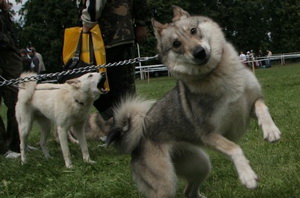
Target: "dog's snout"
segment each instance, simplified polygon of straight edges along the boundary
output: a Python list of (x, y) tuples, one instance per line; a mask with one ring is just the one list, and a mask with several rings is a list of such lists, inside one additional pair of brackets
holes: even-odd
[(206, 53), (204, 48), (200, 46), (199, 46), (195, 48), (193, 52), (193, 57), (201, 61), (205, 60), (206, 58)]
[(100, 91), (102, 94), (108, 93), (107, 92), (105, 85), (106, 79), (106, 73), (104, 72), (100, 72), (101, 77), (97, 85), (97, 87)]
[(107, 80), (106, 79), (106, 72), (100, 72), (102, 82), (103, 81)]

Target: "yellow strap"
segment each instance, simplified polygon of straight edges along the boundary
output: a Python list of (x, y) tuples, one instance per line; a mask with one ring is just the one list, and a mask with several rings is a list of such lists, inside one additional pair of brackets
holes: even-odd
[[(69, 59), (70, 59), (74, 56), (82, 29), (82, 27), (73, 27), (69, 28), (66, 28), (64, 32), (63, 54), (63, 61), (65, 65)], [(96, 59), (96, 65), (101, 65), (106, 63), (106, 58), (104, 42), (103, 41), (101, 31), (99, 25), (97, 25), (90, 30), (92, 38), (94, 51), (95, 61)], [(82, 42), (80, 59), (87, 63), (90, 63), (90, 61), (89, 38), (90, 34), (82, 34)], [(106, 80), (105, 85), (106, 90), (109, 91), (109, 85), (108, 80)], [(99, 71), (102, 72), (106, 72), (106, 68), (100, 68)]]

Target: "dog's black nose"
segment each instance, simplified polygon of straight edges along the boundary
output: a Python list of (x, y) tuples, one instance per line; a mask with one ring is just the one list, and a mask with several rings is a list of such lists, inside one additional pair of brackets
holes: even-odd
[(194, 58), (199, 59), (197, 60), (203, 61), (206, 57), (206, 53), (204, 48), (200, 46), (199, 46), (194, 49), (193, 54)]

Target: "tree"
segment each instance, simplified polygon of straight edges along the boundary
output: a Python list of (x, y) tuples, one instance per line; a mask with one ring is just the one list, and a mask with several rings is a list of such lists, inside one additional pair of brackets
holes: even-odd
[(264, 0), (267, 7), (268, 19), (268, 32), (270, 32), (270, 41), (269, 48), (274, 52), (280, 53), (284, 52), (288, 52), (299, 51), (300, 47), (300, 22), (299, 18), (300, 8), (300, 1), (294, 0), (288, 0), (284, 1), (276, 0)]
[(162, 22), (170, 22), (172, 17), (171, 6), (174, 4), (180, 6), (192, 14), (209, 16), (217, 22), (222, 27), (227, 39), (229, 39), (237, 49), (247, 51), (252, 49), (256, 51), (259, 49), (265, 49), (270, 48), (274, 53), (298, 51), (300, 47), (300, 22), (299, 18), (300, 8), (300, 1), (294, 0), (281, 1), (279, 0), (255, 0), (251, 1), (237, 0), (226, 1), (214, 0), (203, 0), (198, 2), (190, 0), (184, 1), (174, 0), (166, 2), (161, 0), (160, 1), (148, 0), (154, 12), (154, 17)]
[(21, 10), (22, 22), (23, 26), (19, 26), (18, 30), (19, 41), (21, 47), (34, 46), (38, 52), (40, 52), (43, 56), (48, 72), (60, 71), (62, 68), (62, 58), (61, 56), (62, 52), (63, 34), (64, 28), (76, 25), (78, 25), (78, 11), (76, 5), (76, 1), (68, 0), (61, 1), (61, 0), (42, 1), (36, 0), (28, 0), (24, 5)]
[[(224, 32), (227, 39), (239, 50), (247, 51), (251, 49), (255, 51), (259, 49), (265, 50), (269, 48), (275, 53), (298, 51), (300, 48), (300, 22), (299, 18), (300, 8), (300, 1), (294, 0), (288, 0), (284, 1), (278, 0), (254, 0), (250, 1), (240, 0), (223, 1), (217, 0), (203, 0), (199, 1), (189, 0), (184, 1), (180, 0), (173, 0), (169, 1), (159, 0), (148, 0), (152, 13), (152, 17), (163, 23), (171, 22), (172, 16), (172, 12), (171, 5), (177, 5), (188, 11), (191, 15), (204, 15), (209, 17), (216, 21), (220, 25)], [(28, 0), (21, 10), (22, 23), (17, 25), (19, 40), (22, 48), (32, 44), (43, 56), (48, 72), (61, 71), (62, 67), (62, 58), (61, 58), (64, 28), (77, 25), (79, 14), (76, 5), (76, 0), (54, 0), (48, 1), (32, 0)], [(154, 37), (151, 24), (149, 24), (150, 36), (147, 43), (141, 46), (142, 56), (152, 56), (156, 54), (156, 41)]]

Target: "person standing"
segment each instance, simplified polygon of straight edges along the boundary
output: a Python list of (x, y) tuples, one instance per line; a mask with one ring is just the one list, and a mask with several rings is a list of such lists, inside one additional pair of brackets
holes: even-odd
[(21, 49), (20, 51), (22, 63), (23, 64), (23, 68), (22, 72), (31, 72), (31, 59), (29, 55), (28, 54), (26, 49)]
[[(142, 43), (147, 40), (147, 34), (146, 23), (150, 21), (150, 10), (146, 0), (88, 0), (83, 1), (84, 5), (82, 12), (81, 18), (83, 26), (83, 32), (88, 33), (95, 25), (99, 23), (102, 34), (106, 50), (106, 62), (111, 63), (125, 60), (133, 58), (133, 47), (135, 42)], [(110, 89), (109, 93), (101, 96), (94, 103), (94, 105), (104, 119), (107, 120), (113, 117), (112, 106), (118, 102), (122, 96), (130, 94), (135, 94), (135, 65), (126, 65), (128, 66), (111, 67), (107, 68), (107, 73)]]
[(36, 56), (38, 58), (39, 62), (39, 69), (38, 73), (42, 74), (46, 72), (46, 70), (43, 59), (42, 55), (36, 51), (37, 50), (33, 47), (30, 48), (34, 54), (34, 56)]
[(39, 74), (40, 66), (39, 68), (39, 63), (40, 63), (38, 58), (37, 57), (35, 53), (35, 50), (33, 50), (30, 48), (25, 49), (27, 50), (28, 54), (31, 59), (30, 69), (31, 71), (36, 73)]
[(259, 66), (263, 68), (265, 67), (265, 61), (260, 59), (263, 59), (263, 55), (264, 56), (262, 51), (261, 48), (258, 52), (257, 58), (259, 62)]
[(243, 51), (241, 51), (239, 56), (242, 63), (246, 66), (247, 66), (247, 58)]
[[(10, 7), (7, 0), (0, 0), (0, 76), (6, 80), (15, 79), (19, 77), (21, 73), (22, 69), (22, 63), (20, 55), (15, 42), (16, 41), (14, 33), (12, 29), (12, 22), (11, 17), (9, 11)], [(13, 86), (0, 86), (0, 98), (3, 98), (4, 103), (7, 107), (7, 125), (6, 129), (1, 116), (0, 117), (0, 154), (5, 154), (6, 157), (18, 157), (20, 150), (19, 146), (20, 142), (19, 139), (18, 126), (15, 115), (15, 106), (17, 101), (18, 89)]]
[(272, 52), (270, 50), (266, 50), (267, 52), (267, 60), (266, 63), (267, 61), (266, 66), (268, 68), (272, 66), (271, 60)]

